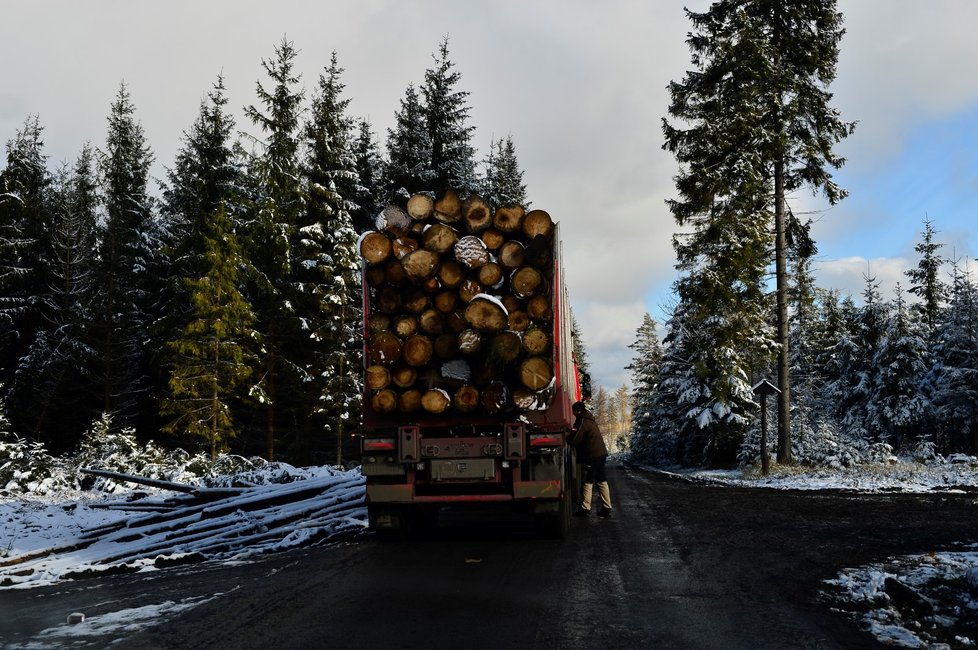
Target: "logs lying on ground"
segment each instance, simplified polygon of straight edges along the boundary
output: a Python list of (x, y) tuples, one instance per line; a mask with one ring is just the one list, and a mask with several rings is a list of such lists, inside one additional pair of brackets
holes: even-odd
[(463, 200), (451, 189), (438, 198), (419, 193), (408, 200), (406, 210), (389, 205), (376, 217), (377, 230), (362, 236), (359, 250), (367, 266), (365, 277), (369, 292), (366, 382), (371, 410), (380, 414), (499, 413), (508, 409), (526, 410), (547, 408), (553, 383), (553, 299), (554, 223), (547, 211), (508, 206), (494, 210), (475, 193)]

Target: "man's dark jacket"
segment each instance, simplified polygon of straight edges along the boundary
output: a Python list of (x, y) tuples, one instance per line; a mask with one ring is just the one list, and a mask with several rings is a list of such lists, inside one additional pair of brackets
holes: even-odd
[(589, 460), (606, 457), (608, 453), (601, 431), (593, 416), (587, 409), (578, 415), (576, 425), (577, 431), (570, 436), (568, 440), (578, 451), (578, 462), (585, 463)]

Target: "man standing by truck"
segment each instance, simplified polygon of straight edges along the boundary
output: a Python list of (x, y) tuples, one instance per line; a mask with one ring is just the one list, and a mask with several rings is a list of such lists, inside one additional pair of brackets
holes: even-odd
[(577, 451), (579, 462), (585, 466), (585, 477), (581, 505), (574, 516), (586, 516), (590, 514), (591, 503), (595, 484), (597, 486), (602, 506), (597, 516), (604, 517), (610, 516), (612, 510), (610, 492), (606, 476), (606, 463), (608, 452), (599, 427), (593, 416), (584, 403), (579, 401), (573, 404), (572, 409), (576, 419), (568, 441)]

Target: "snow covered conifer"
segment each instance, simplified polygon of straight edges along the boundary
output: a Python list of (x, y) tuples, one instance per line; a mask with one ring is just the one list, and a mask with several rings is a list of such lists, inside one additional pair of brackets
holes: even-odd
[(223, 75), (218, 77), (212, 88), (201, 102), (197, 117), (189, 129), (183, 133), (182, 142), (173, 167), (168, 174), (168, 182), (163, 194), (165, 211), (170, 223), (173, 249), (171, 275), (178, 279), (191, 275), (198, 276), (206, 266), (204, 233), (209, 226), (208, 221), (222, 203), (233, 213), (241, 211), (239, 205), (242, 197), (238, 196), (243, 170), (235, 155), (232, 139), (236, 122), (227, 111), (228, 100), (226, 96)]
[(303, 371), (284, 353), (289, 337), (302, 335), (301, 316), (297, 314), (289, 300), (288, 288), (293, 270), (293, 235), (305, 207), (300, 155), (300, 127), (303, 93), (299, 87), (300, 77), (294, 70), (297, 51), (292, 43), (284, 39), (275, 47), (274, 58), (261, 61), (271, 83), (270, 89), (257, 83), (259, 106), (249, 105), (244, 111), (265, 137), (256, 141), (258, 150), (249, 162), (247, 183), (253, 194), (241, 227), (244, 237), (242, 243), (254, 272), (250, 274), (250, 299), (257, 318), (256, 329), (262, 334), (264, 343), (264, 368), (257, 374), (261, 382), (251, 390), (264, 409), (265, 444), (267, 460), (274, 460), (278, 421), (285, 412), (297, 407), (287, 399), (300, 393)]
[(325, 449), (327, 439), (334, 444), (337, 465), (342, 461), (342, 444), (359, 411), (362, 338), (359, 331), (363, 316), (360, 277), (360, 259), (351, 214), (359, 208), (354, 201), (359, 185), (357, 162), (352, 149), (353, 122), (346, 114), (349, 99), (343, 97), (342, 69), (334, 52), (329, 66), (320, 79), (310, 118), (305, 127), (308, 155), (305, 166), (308, 188), (307, 208), (294, 235), (294, 277), (290, 300), (303, 320), (303, 333), (289, 342), (289, 355), (301, 365), (306, 376), (301, 416), (303, 433), (299, 445), (306, 452)]
[(978, 291), (969, 273), (956, 263), (953, 267), (952, 281), (949, 304), (935, 334), (936, 342), (932, 366), (925, 381), (926, 394), (931, 398), (937, 434), (937, 447), (943, 453), (966, 453), (978, 456)]
[(383, 172), (388, 195), (385, 200), (392, 200), (399, 197), (405, 200), (413, 194), (424, 191), (433, 191), (435, 184), (435, 172), (432, 167), (431, 150), (431, 140), (428, 130), (424, 110), (417, 91), (413, 85), (409, 85), (401, 101), (399, 111), (395, 114), (396, 126), (392, 129), (388, 129), (387, 144), (388, 161)]
[(523, 181), (523, 172), (519, 166), (512, 137), (510, 134), (505, 140), (501, 139), (491, 143), (489, 156), (486, 161), (486, 171), (483, 181), (481, 195), (493, 208), (510, 205), (519, 205), (526, 206), (528, 202), (526, 185)]
[(52, 231), (51, 257), (47, 273), (51, 277), (48, 313), (34, 333), (28, 354), (22, 358), (11, 391), (11, 403), (18, 404), (19, 430), (28, 431), (57, 451), (69, 448), (81, 433), (79, 415), (92, 408), (92, 372), (97, 355), (90, 342), (96, 258), (96, 191), (93, 150), (86, 144), (72, 170), (64, 165), (54, 177), (49, 204)]
[(100, 238), (97, 308), (95, 315), (99, 352), (99, 371), (102, 388), (102, 411), (113, 414), (121, 424), (127, 425), (139, 410), (139, 400), (145, 398), (146, 387), (142, 347), (149, 318), (147, 311), (147, 270), (154, 252), (152, 202), (148, 189), (150, 166), (153, 160), (142, 127), (135, 117), (135, 109), (126, 85), (122, 84), (111, 106), (105, 150), (100, 152), (99, 164), (101, 202), (104, 208)]
[(373, 219), (377, 212), (383, 192), (383, 162), (369, 122), (361, 118), (357, 123), (352, 149), (359, 181), (353, 200), (357, 207), (351, 214), (351, 219), (357, 232), (363, 232), (373, 229)]
[[(630, 448), (637, 458), (645, 462), (665, 461), (652, 452), (658, 447), (651, 443), (657, 435), (657, 423), (654, 414), (655, 405), (654, 401), (660, 370), (663, 360), (663, 350), (657, 334), (657, 323), (647, 312), (636, 334), (636, 340), (628, 346), (636, 353), (627, 369), (631, 371), (634, 388), (631, 395), (632, 426)], [(671, 452), (668, 456), (668, 461), (672, 460)]]
[[(718, 0), (704, 12), (686, 11), (694, 29), (687, 39), (695, 68), (679, 83), (670, 84), (671, 103), (669, 112), (676, 122), (663, 121), (667, 149), (675, 154), (681, 168), (676, 183), (681, 199), (669, 203), (677, 222), (705, 233), (725, 222), (748, 221), (763, 224), (765, 253), (759, 256), (753, 249), (762, 242), (747, 242), (742, 231), (732, 237), (744, 244), (714, 250), (724, 260), (717, 266), (741, 267), (747, 277), (726, 279), (726, 291), (734, 293), (754, 280), (744, 265), (768, 265), (767, 249), (775, 251), (778, 376), (779, 388), (778, 461), (791, 462), (789, 355), (787, 308), (787, 215), (785, 195), (804, 186), (821, 191), (832, 204), (846, 195), (833, 181), (829, 170), (840, 167), (845, 160), (831, 152), (832, 147), (853, 130), (829, 104), (828, 86), (834, 78), (843, 23), (834, 0), (808, 0), (786, 3), (775, 0)], [(709, 292), (698, 299), (713, 297)]]
[(32, 341), (34, 332), (43, 319), (44, 294), (48, 293), (50, 278), (46, 274), (50, 248), (50, 223), (46, 205), (51, 178), (47, 170), (42, 136), (43, 132), (38, 116), (32, 115), (6, 144), (6, 165), (0, 172), (0, 384), (11, 386), (14, 371)]
[(425, 71), (425, 80), (422, 90), (424, 98), (424, 110), (431, 151), (431, 167), (434, 172), (434, 191), (441, 191), (450, 188), (464, 194), (475, 191), (477, 187), (474, 156), (476, 152), (470, 143), (476, 127), (468, 125), (469, 109), (467, 102), (469, 93), (456, 88), (462, 77), (449, 57), (448, 39), (444, 38), (434, 56), (435, 66)]
[(883, 335), (873, 358), (873, 366), (876, 371), (870, 403), (870, 416), (874, 422), (872, 429), (879, 432), (880, 440), (889, 444), (895, 449), (911, 448), (918, 442), (919, 428), (925, 412), (924, 397), (920, 394), (919, 385), (927, 369), (926, 360), (928, 356), (926, 345), (904, 302), (898, 284), (896, 299)]
[(912, 306), (913, 313), (921, 316), (927, 329), (925, 333), (928, 338), (937, 326), (948, 292), (948, 286), (940, 279), (940, 271), (946, 260), (938, 253), (944, 245), (933, 240), (937, 233), (931, 220), (925, 220), (921, 241), (915, 245), (915, 250), (921, 256), (916, 268), (906, 271), (906, 275), (911, 281), (909, 292), (919, 297), (921, 302)]

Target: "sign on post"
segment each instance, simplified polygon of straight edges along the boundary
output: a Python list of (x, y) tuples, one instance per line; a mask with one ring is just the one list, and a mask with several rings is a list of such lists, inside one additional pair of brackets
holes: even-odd
[(776, 386), (765, 378), (752, 387), (752, 392), (760, 398), (761, 418), (761, 437), (760, 441), (761, 463), (761, 471), (764, 476), (768, 475), (769, 471), (769, 458), (767, 442), (767, 410), (766, 405), (768, 395), (777, 394), (781, 392)]

